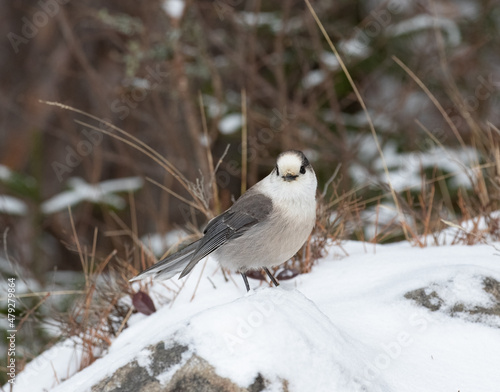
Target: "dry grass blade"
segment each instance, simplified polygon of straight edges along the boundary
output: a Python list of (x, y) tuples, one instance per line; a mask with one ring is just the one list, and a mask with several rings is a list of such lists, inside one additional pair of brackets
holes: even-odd
[(192, 185), (177, 168), (158, 152), (136, 137), (112, 124), (81, 110), (57, 102), (41, 101), (40, 102), (74, 112), (83, 115), (96, 121), (126, 137), (122, 137), (112, 132), (75, 119), (76, 123), (114, 138), (128, 145), (141, 152), (157, 163), (168, 172), (180, 183), (199, 205), (199, 210), (203, 212), (208, 218), (211, 214), (209, 210), (205, 207), (203, 202), (193, 189), (195, 188)]
[(342, 165), (342, 163), (339, 163), (336, 168), (334, 172), (327, 181), (326, 181), (322, 191), (321, 196), (323, 198), (326, 196), (328, 188), (337, 176), (339, 172)]
[(241, 194), (245, 193), (247, 186), (247, 177), (248, 167), (247, 169), (248, 162), (247, 153), (248, 155), (247, 136), (247, 105), (246, 90), (242, 88), (241, 97), (242, 95), (242, 100), (241, 104), (242, 108), (242, 130), (241, 137), (242, 141), (241, 144), (242, 152), (241, 150), (242, 158), (241, 186)]
[(466, 230), (461, 226), (455, 223), (444, 219), (440, 219), (441, 221), (442, 222), (448, 226), (458, 229), (465, 232)]
[(87, 127), (94, 130), (110, 136), (132, 147), (148, 156), (176, 178), (181, 184), (190, 194), (197, 203), (197, 207), (196, 208), (207, 216), (210, 216), (210, 213), (205, 206), (205, 205), (198, 195), (194, 191), (194, 186), (188, 181), (176, 175), (175, 172), (171, 171), (170, 167), (164, 163), (164, 160), (160, 159), (155, 156), (150, 154), (147, 150), (136, 144), (124, 138), (105, 130), (99, 128), (78, 120), (74, 121), (79, 124)]
[[(28, 293), (16, 294), (16, 298), (25, 298), (44, 297), (48, 295), (52, 296), (67, 295), (81, 294), (86, 292), (83, 290), (62, 290), (58, 291), (50, 291), (32, 292)], [(0, 297), (0, 301), (8, 300), (7, 299), (8, 297)]]
[(433, 18), (433, 27), (437, 43), (441, 69), (447, 86), (449, 91), (448, 95), (455, 105), (462, 117), (474, 134), (480, 137), (481, 133), (481, 128), (479, 125), (470, 114), (466, 108), (467, 106), (465, 101), (462, 96), (449, 68), (449, 63), (446, 57), (446, 48), (441, 29), (438, 26), (438, 13), (435, 2), (431, 2)]
[(436, 107), (439, 111), (451, 129), (462, 147), (462, 148), (466, 148), (465, 143), (455, 125), (451, 119), (437, 99), (417, 75), (409, 68), (398, 58), (396, 56), (392, 56), (392, 59), (413, 79), (426, 94)]
[(88, 269), (88, 265), (83, 254), (79, 240), (78, 235), (77, 237), (76, 229), (73, 218), (70, 205), (69, 207), (68, 205), (68, 212), (69, 214), (71, 227), (73, 232), (74, 240), (76, 244), (78, 251), (79, 256), (83, 271), (84, 271), (85, 283), (85, 284), (87, 288), (89, 283), (88, 279), (88, 275), (89, 273)]
[[(167, 166), (172, 175), (180, 178), (180, 182), (190, 183), (179, 170), (165, 158), (151, 147), (134, 136), (118, 127), (91, 114), (73, 107), (57, 102), (53, 102), (40, 100), (40, 102), (48, 105), (55, 106), (83, 115), (96, 121), (131, 139), (137, 146), (140, 146), (165, 164), (161, 166)], [(110, 132), (104, 132), (103, 129), (91, 126), (95, 130), (112, 136), (116, 136)], [(87, 123), (75, 121), (81, 125), (89, 126)]]
[(95, 262), (96, 248), (97, 242), (98, 228), (96, 227), (95, 226), (93, 240), (92, 245), (92, 249), (90, 265), (90, 271), (93, 271), (95, 267)]
[(24, 323), (27, 321), (31, 314), (32, 314), (51, 296), (51, 292), (47, 292), (34, 307), (30, 308), (23, 317), (20, 321), (16, 328), (17, 330), (21, 330)]
[(205, 140), (206, 154), (211, 177), (209, 182), (211, 187), (213, 200), (214, 200), (214, 209), (217, 213), (220, 210), (219, 201), (218, 189), (216, 181), (214, 164), (213, 162), (213, 158), (210, 147), (210, 142), (209, 138), (208, 131), (207, 121), (204, 108), (203, 97), (201, 91), (199, 93), (199, 101), (200, 109), (202, 120), (203, 131)]
[(116, 333), (116, 337), (118, 337), (121, 333), (125, 327), (128, 321), (134, 310), (134, 309), (135, 308), (131, 307), (124, 318), (117, 332)]
[(204, 274), (205, 269), (208, 259), (207, 257), (204, 262), (201, 270), (192, 295), (190, 301), (193, 301), (195, 297), (197, 291), (202, 278)]
[(152, 183), (165, 191), (175, 197), (179, 200), (196, 209), (200, 211), (200, 212), (204, 212), (205, 210), (200, 208), (198, 204), (191, 201), (183, 197), (174, 191), (161, 184), (155, 180), (149, 177), (146, 177), (146, 180)]
[(304, 0), (306, 3), (308, 8), (316, 22), (322, 33), (322, 34), (327, 41), (332, 51), (335, 55), (354, 92), (365, 114), (378, 152), (381, 158), (382, 165), (383, 167), (393, 200), (395, 204), (400, 222), (406, 239), (410, 240), (408, 234), (404, 221), (404, 217), (395, 189), (393, 188), (388, 167), (381, 147), (378, 138), (374, 125), (365, 103), (344, 62), (330, 38), (323, 25), (309, 1), (310, 0)]
[(435, 144), (441, 148), (444, 154), (448, 155), (449, 158), (456, 163), (461, 166), (466, 170), (468, 169), (461, 161), (457, 159), (452, 157), (449, 150), (435, 137), (429, 129), (417, 119), (415, 121), (417, 124)]
[(148, 249), (144, 245), (134, 230), (129, 229), (123, 220), (119, 218), (119, 217), (116, 213), (112, 212), (110, 212), (110, 214), (114, 221), (120, 226), (124, 233), (130, 237), (138, 248), (143, 250), (148, 256), (149, 259), (153, 261), (153, 263), (156, 262), (156, 258), (154, 254)]

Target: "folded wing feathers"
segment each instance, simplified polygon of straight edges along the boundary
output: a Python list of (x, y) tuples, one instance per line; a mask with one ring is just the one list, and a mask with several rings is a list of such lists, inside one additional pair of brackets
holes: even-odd
[(198, 262), (224, 244), (228, 239), (238, 237), (250, 227), (257, 223), (257, 220), (253, 217), (243, 212), (233, 212), (229, 211), (218, 217), (212, 220), (205, 230), (205, 236), (201, 239), (201, 243), (189, 263), (179, 276), (181, 278), (188, 274)]
[(197, 241), (189, 245), (180, 251), (160, 261), (129, 281), (134, 281), (146, 278), (151, 276), (155, 279), (167, 279), (180, 272), (180, 279), (189, 273), (199, 261), (214, 251), (221, 246), (228, 240), (232, 238), (238, 238), (250, 228), (267, 218), (272, 209), (272, 201), (268, 197), (261, 194), (257, 194), (250, 189), (228, 210), (224, 213), (213, 219), (209, 222), (204, 232), (204, 237)]

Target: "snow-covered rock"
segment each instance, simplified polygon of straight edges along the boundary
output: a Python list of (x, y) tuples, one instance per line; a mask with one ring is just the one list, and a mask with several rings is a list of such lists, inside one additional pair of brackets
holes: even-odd
[(453, 317), (457, 317), (474, 322), (479, 322), (492, 325), (500, 328), (500, 282), (493, 278), (485, 276), (471, 276), (467, 274), (460, 274), (444, 281), (430, 283), (427, 287), (413, 290), (405, 294), (405, 298), (410, 299), (422, 306), (432, 311), (441, 311)]
[[(262, 288), (232, 302), (208, 309), (154, 336), (157, 343), (141, 348), (131, 356), (127, 345), (100, 359), (52, 391), (69, 391), (76, 392), (89, 390), (96, 391), (122, 392), (143, 390), (166, 391), (199, 391), (197, 386), (201, 381), (207, 391), (336, 391), (340, 392), (371, 391), (391, 391), (379, 377), (376, 382), (367, 380), (364, 375), (365, 364), (362, 358), (367, 348), (346, 333), (339, 330), (326, 315), (299, 291), (276, 288)], [(117, 357), (128, 358), (129, 359), (109, 376), (102, 378), (95, 376), (115, 364)], [(138, 324), (125, 331), (123, 335), (151, 333)], [(160, 325), (168, 315), (168, 308), (152, 315)]]
[[(17, 375), (14, 392), (52, 392), (117, 391), (137, 379), (141, 380), (144, 391), (190, 390), (181, 386), (191, 378), (206, 376), (217, 391), (236, 390), (301, 392), (306, 391), (365, 391), (430, 392), (453, 391), (470, 392), (497, 391), (500, 384), (499, 286), (500, 274), (499, 242), (475, 245), (413, 247), (407, 242), (384, 245), (347, 241), (340, 247), (331, 246), (326, 257), (315, 265), (311, 273), (282, 281), (279, 288), (262, 288), (266, 283), (252, 280), (251, 287), (262, 286), (247, 295), (242, 280), (235, 276), (225, 279), (214, 259), (203, 260), (186, 279), (153, 283), (148, 292), (158, 310), (149, 316), (134, 313), (127, 322), (128, 326), (114, 339), (106, 352), (89, 367), (78, 372), (80, 348), (60, 343), (26, 365), (25, 370)], [(143, 287), (135, 281), (133, 290)], [(126, 381), (117, 381), (121, 373)]]

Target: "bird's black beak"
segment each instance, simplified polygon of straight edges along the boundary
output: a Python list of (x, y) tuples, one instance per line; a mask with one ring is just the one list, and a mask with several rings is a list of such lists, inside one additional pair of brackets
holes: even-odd
[(285, 181), (290, 182), (294, 180), (299, 176), (297, 175), (295, 175), (288, 173), (285, 175), (281, 177), (285, 180)]

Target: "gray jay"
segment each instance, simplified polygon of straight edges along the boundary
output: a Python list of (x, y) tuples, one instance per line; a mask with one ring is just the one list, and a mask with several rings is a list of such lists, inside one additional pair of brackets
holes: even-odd
[(204, 231), (203, 237), (155, 264), (130, 281), (140, 280), (149, 277), (156, 279), (168, 279), (180, 272), (179, 279), (187, 275), (199, 261), (209, 255), (213, 255), (222, 267), (238, 272), (242, 275), (247, 291), (250, 289), (246, 274), (250, 270), (263, 269), (275, 285), (279, 284), (267, 268), (282, 264), (292, 257), (305, 243), (315, 224), (317, 179), (314, 171), (308, 160), (301, 151), (291, 150), (279, 154), (275, 167), (269, 175), (250, 188), (226, 211), (209, 221)]

